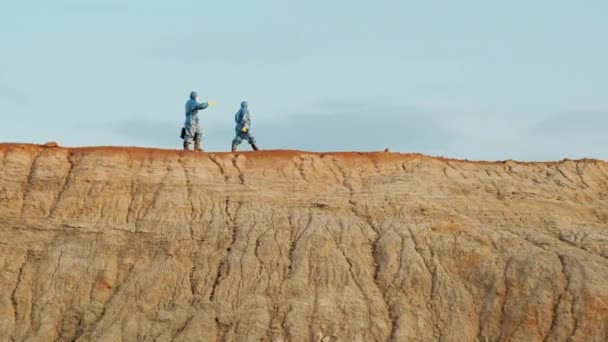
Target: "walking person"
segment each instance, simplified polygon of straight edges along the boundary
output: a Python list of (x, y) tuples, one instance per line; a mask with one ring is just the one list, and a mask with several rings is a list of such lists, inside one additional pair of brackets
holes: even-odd
[(236, 128), (235, 129), (236, 133), (235, 137), (232, 142), (232, 152), (235, 152), (243, 140), (247, 140), (253, 149), (254, 150), (258, 150), (255, 140), (254, 136), (250, 133), (251, 127), (251, 118), (247, 101), (243, 101), (239, 110), (235, 115)]

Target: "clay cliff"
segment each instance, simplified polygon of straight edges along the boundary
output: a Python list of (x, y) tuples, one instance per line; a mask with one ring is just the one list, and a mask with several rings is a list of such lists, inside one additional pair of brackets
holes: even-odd
[(198, 154), (191, 152), (127, 148), (66, 148), (0, 144), (0, 341), (608, 341), (608, 163), (596, 160), (563, 161), (554, 163), (474, 162), (443, 159), (411, 154), (375, 153), (311, 153), (291, 151)]

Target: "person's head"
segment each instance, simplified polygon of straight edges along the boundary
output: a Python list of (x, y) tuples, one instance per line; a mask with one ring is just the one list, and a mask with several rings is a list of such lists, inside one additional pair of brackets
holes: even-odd
[(195, 100), (197, 100), (198, 96), (197, 92), (196, 91), (192, 91), (190, 94), (190, 99)]
[(242, 101), (241, 106), (242, 108), (247, 109), (248, 107), (248, 102), (244, 101)]

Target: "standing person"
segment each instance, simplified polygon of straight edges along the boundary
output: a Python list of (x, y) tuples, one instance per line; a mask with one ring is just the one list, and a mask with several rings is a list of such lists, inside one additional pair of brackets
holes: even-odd
[(194, 90), (190, 94), (190, 99), (186, 102), (185, 109), (185, 122), (181, 137), (184, 139), (183, 146), (184, 150), (190, 150), (190, 146), (194, 143), (194, 151), (203, 151), (201, 144), (202, 133), (199, 124), (198, 111), (205, 109), (213, 105), (213, 102), (200, 102), (198, 95)]
[(255, 138), (251, 135), (250, 131), (251, 125), (251, 119), (248, 104), (246, 101), (242, 101), (240, 110), (235, 114), (236, 130), (236, 135), (232, 142), (232, 152), (236, 151), (238, 146), (243, 140), (247, 140), (254, 150), (259, 150), (255, 142)]

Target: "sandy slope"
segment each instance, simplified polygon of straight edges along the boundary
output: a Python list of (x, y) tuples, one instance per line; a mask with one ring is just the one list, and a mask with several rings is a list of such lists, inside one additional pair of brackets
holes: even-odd
[(292, 151), (228, 154), (207, 154), (149, 149), (105, 148), (69, 149), (0, 144), (0, 341), (235, 341), (608, 341), (608, 164), (598, 160), (565, 161), (557, 163), (471, 162), (389, 153), (338, 153), (316, 154)]

